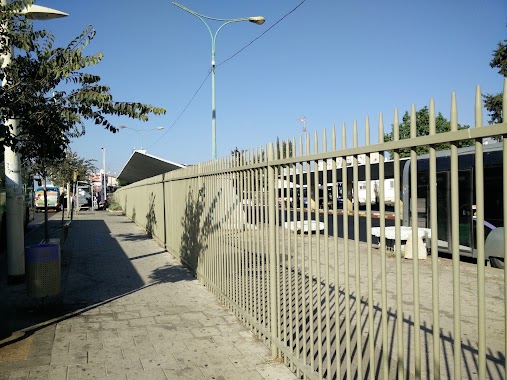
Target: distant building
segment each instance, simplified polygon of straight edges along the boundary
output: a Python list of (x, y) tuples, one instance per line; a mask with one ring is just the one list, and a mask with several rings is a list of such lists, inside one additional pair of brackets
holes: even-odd
[[(93, 173), (89, 175), (89, 180), (92, 186), (93, 191), (100, 192), (101, 192), (103, 181), (103, 170), (102, 170), (98, 173)], [(114, 188), (118, 187), (118, 185), (117, 176), (107, 173), (106, 176), (106, 184), (108, 188)]]

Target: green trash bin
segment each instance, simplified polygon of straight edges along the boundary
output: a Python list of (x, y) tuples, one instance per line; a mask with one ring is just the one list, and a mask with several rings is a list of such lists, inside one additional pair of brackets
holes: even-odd
[(61, 285), (61, 253), (59, 244), (41, 244), (27, 247), (25, 248), (26, 280), (28, 295), (33, 297), (40, 298), (56, 295), (60, 293)]

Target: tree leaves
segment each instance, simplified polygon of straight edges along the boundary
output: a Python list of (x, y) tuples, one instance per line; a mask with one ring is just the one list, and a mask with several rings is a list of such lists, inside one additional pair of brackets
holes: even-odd
[[(483, 96), (485, 109), (488, 110), (489, 120), (490, 124), (502, 123), (503, 119), (502, 110), (502, 99), (503, 93), (496, 94), (487, 94)], [(499, 42), (496, 50), (494, 50), (492, 55), (493, 57), (489, 65), (493, 68), (497, 68), (500, 75), (507, 77), (507, 39), (502, 42)]]
[[(417, 137), (429, 135), (429, 111), (428, 107), (424, 107), (416, 112), (416, 135)], [(410, 138), (410, 115), (408, 111), (403, 116), (402, 121), (399, 126), (399, 136), (400, 140), (406, 139)], [(450, 122), (439, 112), (435, 121), (436, 133), (441, 133), (450, 131)], [(417, 156), (429, 153), (429, 146), (418, 146), (416, 149)], [(443, 143), (435, 146), (435, 150), (447, 150), (451, 147), (450, 143)], [(401, 158), (410, 156), (410, 148), (404, 148), (399, 150), (400, 158)], [(473, 143), (472, 139), (458, 142), (458, 147), (462, 147), (471, 146)], [(394, 140), (394, 133), (393, 131), (384, 135), (384, 141), (386, 142)], [(467, 125), (462, 126), (458, 124), (458, 129), (466, 129), (471, 128)], [(391, 158), (393, 157), (393, 151), (389, 151)]]
[[(92, 41), (96, 33), (92, 26), (88, 26), (81, 34), (68, 43), (66, 47), (54, 47), (54, 36), (48, 31), (34, 31), (31, 22), (18, 14), (20, 10), (34, 2), (30, 0), (17, 0), (0, 7), (0, 54), (8, 54), (12, 48), (16, 48), (17, 55), (1, 70), (0, 77), (5, 79), (5, 84), (0, 90), (0, 113), (2, 121), (0, 127), (0, 140), (2, 145), (10, 146), (29, 160), (36, 167), (45, 167), (64, 158), (71, 138), (82, 136), (85, 132), (85, 123), (89, 121), (113, 133), (118, 130), (108, 118), (113, 115), (146, 121), (152, 115), (162, 115), (166, 109), (136, 102), (123, 102), (115, 101), (109, 87), (101, 82), (100, 76), (84, 72), (83, 70), (99, 64), (104, 54), (85, 55), (84, 50)], [(7, 121), (14, 118), (19, 121), (18, 134), (13, 135)]]

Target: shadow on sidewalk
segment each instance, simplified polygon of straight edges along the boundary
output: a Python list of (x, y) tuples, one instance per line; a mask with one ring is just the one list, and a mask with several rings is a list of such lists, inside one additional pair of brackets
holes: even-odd
[[(113, 235), (101, 216), (94, 219), (90, 218), (85, 220), (74, 220), (69, 231), (68, 239), (62, 246), (61, 264), (62, 270), (62, 278), (61, 293), (56, 296), (38, 299), (28, 297), (25, 284), (7, 285), (5, 277), (0, 284), (0, 348), (16, 341), (24, 339), (40, 329), (59, 322), (141, 290), (165, 282), (190, 281), (195, 279), (182, 265), (167, 265), (155, 268), (149, 277), (151, 281), (147, 284), (140, 276), (133, 264), (166, 253), (155, 246), (153, 252), (146, 251), (146, 245), (141, 243), (149, 239), (148, 235), (131, 233)], [(125, 252), (120, 245), (121, 240), (128, 242), (129, 252)], [(4, 266), (1, 272), (6, 272)], [(0, 257), (4, 261), (5, 257)]]

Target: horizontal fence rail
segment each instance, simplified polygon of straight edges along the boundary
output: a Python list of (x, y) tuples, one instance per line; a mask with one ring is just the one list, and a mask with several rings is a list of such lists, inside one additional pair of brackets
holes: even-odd
[[(505, 379), (506, 279), (504, 266), (507, 187), (506, 150), (507, 123), (483, 126), (481, 91), (477, 87), (474, 128), (458, 129), (456, 96), (452, 96), (449, 132), (437, 133), (434, 100), (429, 103), (429, 134), (417, 137), (416, 107), (410, 112), (410, 137), (401, 140), (398, 111), (393, 114), (392, 141), (384, 142), (384, 116), (378, 117), (378, 142), (370, 141), (370, 120), (364, 120), (364, 146), (359, 146), (359, 127), (355, 121), (352, 127), (352, 146), (348, 146), (347, 128), (344, 124), (339, 134), (306, 136), (277, 143), (150, 178), (119, 189), (114, 196), (126, 214), (193, 271), (199, 280), (270, 348), (298, 377), (312, 379), (387, 378)], [(507, 106), (507, 80), (504, 84), (503, 116)], [(450, 145), (444, 152), (438, 149), (443, 142)], [(418, 154), (421, 147), (427, 147), (427, 154)]]

